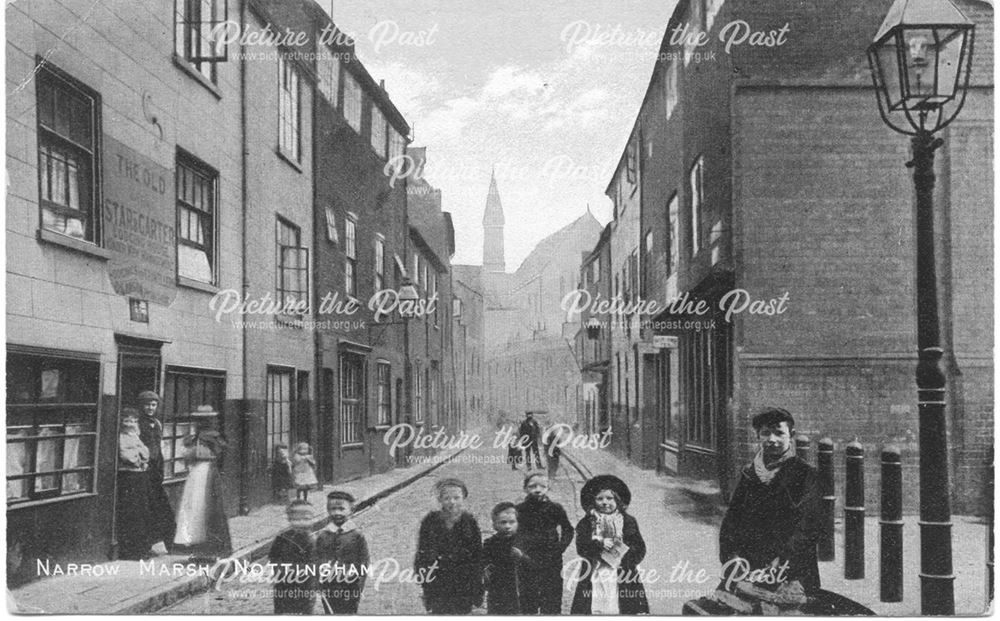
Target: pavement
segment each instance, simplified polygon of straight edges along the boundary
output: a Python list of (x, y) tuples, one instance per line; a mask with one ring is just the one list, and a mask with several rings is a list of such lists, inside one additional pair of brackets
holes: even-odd
[[(719, 489), (707, 482), (663, 475), (640, 469), (603, 451), (575, 450), (570, 457), (593, 474), (609, 473), (620, 477), (630, 485), (634, 501), (629, 510), (637, 519), (648, 547), (646, 565), (652, 563), (667, 567), (671, 570), (652, 584), (646, 583), (652, 614), (681, 614), (676, 591), (711, 593), (720, 577), (717, 545), (718, 531), (725, 509)], [(848, 580), (843, 577), (844, 535), (841, 513), (835, 523), (835, 561), (819, 563), (822, 587), (855, 600), (882, 616), (920, 616), (920, 548), (918, 515), (904, 516), (903, 564), (904, 570), (904, 590), (902, 603), (880, 602), (879, 516), (867, 516), (865, 523), (865, 578)], [(955, 609), (957, 615), (984, 615), (991, 612), (986, 600), (987, 523), (979, 517), (953, 516), (952, 544), (953, 550)], [(702, 583), (696, 582), (697, 573), (703, 570), (712, 578)]]
[[(165, 555), (146, 561), (96, 561), (92, 564), (79, 563), (73, 575), (51, 575), (8, 591), (8, 612), (24, 614), (141, 614), (155, 611), (208, 589), (212, 583), (208, 568), (188, 563), (188, 556)], [(323, 491), (312, 491), (309, 496), (317, 517), (313, 526), (318, 530), (327, 524), (325, 494), (335, 488), (349, 491), (357, 498), (356, 511), (360, 511), (429, 474), (463, 451), (459, 449), (442, 452), (428, 463), (421, 463), (344, 483), (324, 486)], [(287, 528), (284, 505), (276, 503), (252, 510), (248, 515), (230, 518), (229, 523), (234, 552), (230, 558), (241, 561), (250, 561), (265, 557), (276, 534)], [(68, 563), (60, 567), (68, 574), (71, 568)]]
[[(684, 602), (712, 593), (720, 578), (716, 537), (725, 509), (719, 489), (706, 481), (667, 476), (635, 467), (602, 450), (568, 450), (549, 494), (565, 507), (573, 524), (584, 515), (577, 498), (584, 479), (603, 472), (617, 475), (628, 483), (634, 496), (629, 511), (637, 520), (649, 550), (641, 566), (652, 615), (679, 615)], [(208, 576), (175, 575), (171, 563), (186, 561), (184, 557), (156, 559), (154, 570), (145, 570), (136, 562), (121, 561), (101, 565), (118, 566), (119, 578), (71, 576), (42, 579), (8, 593), (11, 612), (135, 614), (157, 611), (167, 614), (271, 614), (270, 594), (264, 586), (233, 583), (212, 591)], [(502, 464), (501, 451), (484, 449), (443, 453), (440, 463), (417, 465), (336, 486), (350, 491), (359, 498), (357, 521), (368, 538), (373, 559), (397, 559), (401, 567), (407, 567), (414, 551), (415, 535), (422, 515), (435, 506), (432, 485), (443, 477), (460, 476), (470, 487), (468, 506), (488, 536), (490, 507), (502, 500), (519, 500), (523, 471), (514, 472)], [(843, 525), (838, 518), (836, 530), (836, 561), (819, 563), (823, 587), (856, 600), (881, 615), (919, 615), (919, 538), (916, 515), (904, 518), (904, 602), (888, 604), (879, 601), (878, 518), (866, 519), (866, 579), (843, 579)], [(979, 520), (956, 515), (953, 532), (956, 614), (978, 615), (985, 614), (985, 574), (986, 524)], [(229, 520), (237, 559), (258, 560), (264, 557), (274, 536), (285, 527), (284, 508), (275, 504)], [(419, 585), (391, 578), (377, 587), (371, 582), (362, 601), (360, 614), (422, 614)], [(325, 515), (324, 493), (309, 494), (319, 516)], [(567, 579), (563, 607), (568, 611), (574, 588), (572, 579)], [(572, 544), (563, 559), (567, 564), (577, 557)], [(325, 524), (325, 517), (316, 519), (316, 529)]]

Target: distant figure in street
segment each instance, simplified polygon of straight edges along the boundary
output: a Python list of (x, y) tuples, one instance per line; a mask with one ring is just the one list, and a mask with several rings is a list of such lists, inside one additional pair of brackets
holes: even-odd
[(447, 478), (438, 482), (435, 486), (440, 509), (427, 514), (420, 526), (414, 569), (426, 577), (433, 566), (433, 580), (426, 580), (422, 583), (424, 606), (432, 615), (468, 615), (474, 607), (482, 606), (483, 596), (482, 565), (482, 541), (479, 527), (474, 517), (464, 509), (468, 493), (467, 487), (459, 479)]
[(562, 575), (562, 555), (573, 539), (573, 528), (563, 507), (548, 498), (549, 480), (543, 471), (526, 474), (524, 481), (525, 500), (517, 505), (518, 530), (524, 545), (523, 551), (535, 562), (536, 570), (533, 585), (527, 590), (525, 598), (526, 614), (559, 615), (561, 610), (563, 584)]
[(222, 490), (217, 464), (226, 444), (220, 433), (214, 429), (217, 415), (211, 405), (200, 405), (190, 415), (196, 422), (195, 432), (184, 438), (184, 459), (188, 472), (178, 510), (177, 530), (174, 539), (175, 549), (192, 555), (193, 560), (211, 561), (231, 554), (232, 547), (227, 518), (224, 511)]
[(291, 495), (291, 491), (294, 486), (291, 469), (292, 465), (289, 457), (287, 444), (280, 443), (274, 446), (274, 453), (270, 469), (272, 485), (273, 499), (278, 502), (286, 503), (292, 500)]
[[(541, 431), (538, 422), (535, 420), (532, 412), (528, 411), (518, 430), (518, 434), (522, 440), (523, 450), (526, 469), (529, 471), (535, 468), (541, 468), (542, 464), (539, 450), (539, 446)], [(532, 466), (531, 456), (533, 453), (536, 465)]]
[(137, 560), (150, 558), (151, 535), (149, 527), (150, 517), (149, 497), (151, 485), (148, 470), (150, 452), (140, 437), (139, 418), (138, 411), (132, 408), (124, 408), (122, 412), (118, 445), (117, 492), (116, 509), (116, 530), (118, 545), (118, 558), (125, 560)]
[(174, 538), (176, 526), (174, 514), (167, 495), (163, 487), (165, 472), (162, 448), (163, 425), (157, 418), (160, 400), (159, 395), (155, 392), (147, 390), (139, 393), (137, 400), (142, 410), (139, 420), (139, 428), (140, 438), (149, 451), (149, 461), (146, 473), (150, 481), (149, 502), (150, 519), (146, 527), (150, 531), (151, 544), (156, 544), (155, 551), (162, 554), (166, 553)]
[(576, 550), (583, 560), (570, 614), (615, 615), (649, 614), (648, 600), (637, 570), (638, 564), (645, 558), (646, 546), (635, 518), (626, 512), (631, 500), (630, 490), (622, 480), (612, 475), (599, 475), (589, 480), (581, 491), (581, 505), (588, 514), (576, 526)]
[(518, 443), (520, 438), (514, 438), (508, 441), (507, 456), (507, 462), (510, 463), (512, 470), (517, 470), (522, 457), (522, 450)]
[(311, 614), (314, 606), (316, 579), (308, 570), (315, 562), (314, 542), (310, 529), (313, 513), (311, 505), (305, 501), (295, 499), (285, 510), (291, 528), (280, 533), (273, 542), (269, 554), (269, 561), (278, 565), (273, 591), (274, 614)]
[(309, 444), (305, 442), (299, 442), (296, 446), (295, 453), (291, 458), (293, 480), (297, 493), (297, 499), (308, 500), (308, 494), (309, 490), (316, 486), (318, 482), (315, 471), (315, 461), (312, 455)]
[(555, 427), (548, 432), (545, 437), (544, 450), (549, 480), (551, 481), (555, 479), (557, 475), (561, 457), (561, 448), (559, 444), (563, 434), (563, 428)]
[(316, 558), (321, 567), (327, 566), (329, 573), (320, 573), (321, 599), (325, 614), (357, 614), (370, 564), (370, 558), (366, 538), (351, 519), (356, 498), (346, 491), (334, 490), (327, 495), (327, 510), (331, 522), (318, 534), (316, 542)]
[(723, 582), (742, 560), (750, 571), (763, 569), (776, 575), (787, 562), (784, 583), (770, 585), (759, 582), (755, 585), (791, 595), (813, 593), (821, 587), (816, 548), (820, 530), (820, 506), (815, 469), (796, 456), (793, 443), (794, 419), (788, 411), (780, 408), (770, 408), (753, 417), (751, 422), (761, 445), (751, 463), (743, 468), (720, 531), (720, 562), (724, 564)]
[(528, 614), (525, 599), (525, 592), (534, 583), (533, 562), (523, 550), (523, 544), (517, 532), (518, 527), (516, 506), (510, 502), (501, 502), (494, 507), (492, 514), (493, 527), (496, 533), (484, 542), (484, 574), (487, 593), (487, 615), (511, 615)]

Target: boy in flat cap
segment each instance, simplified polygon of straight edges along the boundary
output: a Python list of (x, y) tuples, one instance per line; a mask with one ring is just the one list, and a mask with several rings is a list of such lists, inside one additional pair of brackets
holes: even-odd
[(328, 569), (320, 573), (320, 592), (325, 614), (356, 614), (370, 566), (370, 559), (366, 539), (351, 518), (356, 498), (346, 491), (334, 490), (327, 495), (327, 506), (330, 522), (318, 535), (316, 541), (316, 558), (319, 565)]

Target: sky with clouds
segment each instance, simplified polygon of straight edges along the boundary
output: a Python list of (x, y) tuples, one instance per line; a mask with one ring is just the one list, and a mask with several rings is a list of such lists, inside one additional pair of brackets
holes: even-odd
[[(384, 78), (387, 92), (414, 129), (414, 146), (427, 146), (426, 180), (442, 190), (444, 210), (451, 212), (456, 231), (455, 263), (482, 263), (482, 218), (491, 170), (494, 165), (506, 219), (506, 257), (508, 270), (513, 270), (540, 240), (584, 214), (588, 204), (600, 222), (610, 221), (611, 203), (604, 193), (645, 93), (663, 33), (676, 0), (562, 1), (547, 3), (440, 0), (381, 0), (370, 2), (332, 0), (332, 15), (339, 27), (355, 37), (357, 54), (376, 80)], [(317, 0), (329, 11), (331, 0)]]

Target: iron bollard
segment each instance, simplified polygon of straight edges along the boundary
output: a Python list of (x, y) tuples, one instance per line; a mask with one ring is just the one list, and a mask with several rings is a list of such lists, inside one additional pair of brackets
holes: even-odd
[(810, 440), (808, 436), (800, 434), (795, 437), (795, 448), (797, 457), (808, 463), (809, 459), (810, 444)]
[(903, 602), (903, 559), (902, 484), (901, 456), (899, 448), (892, 446), (883, 447), (881, 462), (881, 512), (880, 527), (881, 531), (880, 554), (880, 598), (882, 602)]
[(847, 444), (845, 451), (846, 473), (844, 516), (845, 537), (844, 542), (844, 579), (864, 579), (865, 573), (864, 517), (865, 519), (864, 492), (863, 448), (859, 441), (855, 440)]
[(834, 445), (833, 440), (827, 437), (819, 440), (817, 453), (818, 483), (822, 501), (821, 533), (818, 543), (818, 559), (822, 561), (835, 561), (834, 524), (835, 506), (836, 502), (833, 463), (833, 453)]

